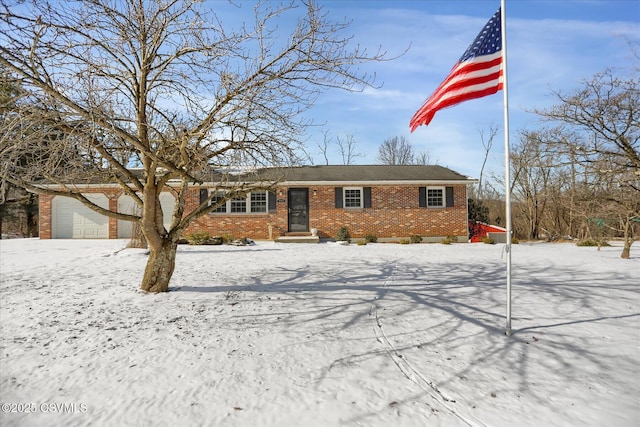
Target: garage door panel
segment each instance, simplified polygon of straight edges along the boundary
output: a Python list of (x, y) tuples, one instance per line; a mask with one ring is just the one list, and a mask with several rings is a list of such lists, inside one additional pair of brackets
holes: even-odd
[[(108, 233), (109, 229), (107, 217), (92, 210), (80, 202), (74, 199), (63, 197), (55, 197), (53, 201), (52, 211), (54, 228), (53, 233), (53, 238), (95, 239), (109, 238)], [(84, 194), (88, 199), (99, 206), (108, 209), (109, 203), (107, 197), (102, 194)]]

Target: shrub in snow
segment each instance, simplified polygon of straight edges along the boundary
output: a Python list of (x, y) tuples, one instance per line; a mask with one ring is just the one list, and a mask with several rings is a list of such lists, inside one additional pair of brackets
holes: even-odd
[(610, 246), (608, 242), (604, 240), (600, 241), (592, 239), (583, 239), (576, 244), (577, 246), (594, 247)]
[(202, 231), (198, 232), (196, 232), (190, 233), (187, 237), (187, 239), (190, 245), (201, 245), (203, 244), (211, 237), (208, 232)]
[(351, 239), (350, 233), (347, 227), (345, 226), (341, 226), (338, 231), (336, 237), (336, 241), (341, 241), (350, 242), (350, 237)]
[(199, 231), (201, 232), (196, 232), (192, 233), (187, 236), (187, 240), (190, 245), (221, 245), (224, 239), (220, 236), (210, 236), (209, 232), (203, 231)]

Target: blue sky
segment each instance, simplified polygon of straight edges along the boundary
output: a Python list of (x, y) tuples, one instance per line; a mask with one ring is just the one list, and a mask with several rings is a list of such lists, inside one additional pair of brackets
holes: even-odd
[[(487, 132), (491, 126), (500, 127), (484, 173), (504, 174), (502, 93), (464, 103), (437, 113), (431, 124), (409, 132), (409, 119), (448, 73), (451, 68), (500, 5), (500, 0), (414, 0), (398, 1), (318, 0), (333, 20), (353, 20), (349, 31), (354, 37), (354, 42), (374, 50), (380, 46), (392, 56), (400, 54), (408, 47), (406, 54), (390, 62), (369, 64), (362, 69), (376, 73), (381, 89), (367, 89), (360, 94), (332, 90), (322, 95), (311, 112), (315, 122), (324, 125), (309, 131), (308, 151), (317, 165), (325, 162), (316, 144), (322, 143), (322, 131), (326, 130), (333, 136), (354, 135), (358, 150), (366, 155), (356, 160), (357, 164), (375, 164), (378, 146), (386, 139), (395, 136), (405, 136), (417, 151), (426, 151), (434, 162), (475, 178), (479, 175), (484, 154), (479, 131)], [(628, 72), (632, 67), (640, 67), (640, 0), (506, 0), (511, 144), (516, 143), (520, 130), (540, 127), (539, 118), (526, 110), (547, 107), (555, 103), (550, 90), (570, 92), (578, 87), (580, 82), (609, 67)], [(336, 147), (330, 148), (330, 163), (343, 163)], [(245, 11), (252, 2), (241, 2)]]

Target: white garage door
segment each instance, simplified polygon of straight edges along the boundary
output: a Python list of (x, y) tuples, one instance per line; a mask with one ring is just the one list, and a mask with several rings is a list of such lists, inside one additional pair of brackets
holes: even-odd
[[(170, 225), (175, 203), (175, 198), (169, 192), (164, 192), (160, 194), (160, 200), (163, 213), (163, 220), (164, 226), (168, 229)], [(121, 195), (118, 200), (118, 212), (129, 214), (139, 214), (140, 210), (129, 195)], [(130, 238), (132, 234), (132, 222), (119, 220), (118, 223), (118, 238)]]
[[(102, 215), (92, 210), (77, 200), (66, 197), (56, 196), (52, 202), (52, 238), (94, 239), (99, 239), (108, 238), (109, 225), (108, 224), (108, 217)], [(108, 198), (103, 194), (85, 194), (83, 195), (97, 205), (106, 209), (110, 208)]]

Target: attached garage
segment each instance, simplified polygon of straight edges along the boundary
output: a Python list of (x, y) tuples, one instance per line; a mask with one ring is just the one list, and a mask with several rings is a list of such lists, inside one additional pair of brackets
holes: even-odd
[[(102, 215), (90, 209), (80, 202), (72, 198), (56, 196), (52, 201), (52, 237), (62, 239), (107, 239), (109, 236), (109, 226), (108, 217)], [(85, 197), (97, 205), (109, 210), (109, 202), (107, 197), (103, 194), (84, 194)]]

